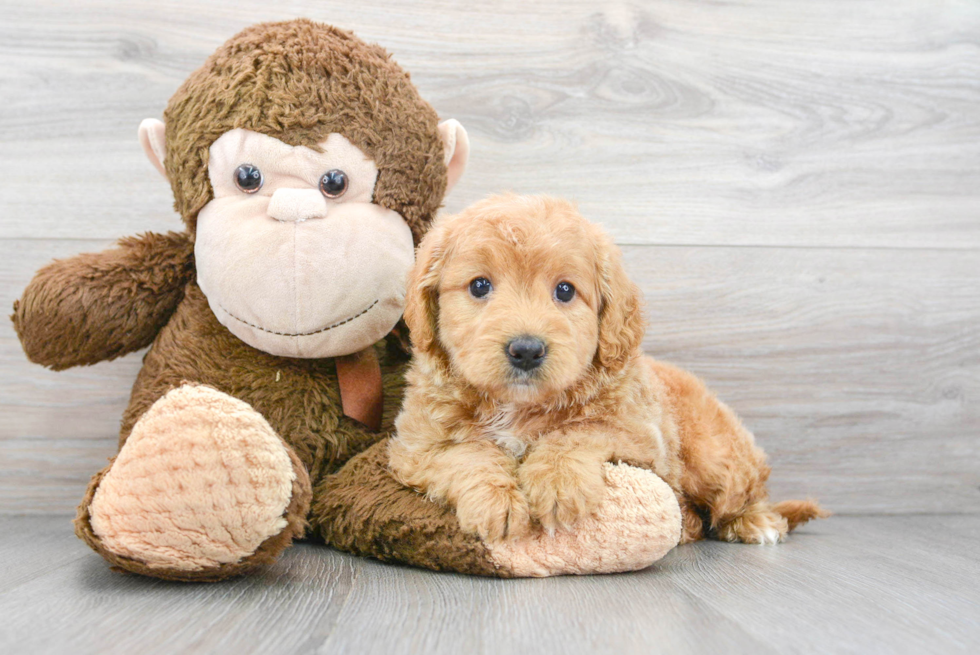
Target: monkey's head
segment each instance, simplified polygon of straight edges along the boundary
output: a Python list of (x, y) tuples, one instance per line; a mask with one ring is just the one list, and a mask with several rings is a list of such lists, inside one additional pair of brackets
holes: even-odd
[(367, 44), (348, 32), (306, 19), (252, 26), (232, 38), (181, 86), (168, 105), (162, 122), (148, 118), (140, 127), (140, 140), (151, 162), (171, 181), (176, 207), (194, 237), (197, 281), (218, 320), (247, 344), (278, 356), (313, 358), (343, 355), (362, 350), (387, 334), (402, 316), (406, 274), (414, 261), (414, 246), (429, 227), (445, 193), (461, 176), (468, 154), (467, 134), (455, 120), (439, 124), (437, 114), (420, 96), (407, 75), (380, 46)]

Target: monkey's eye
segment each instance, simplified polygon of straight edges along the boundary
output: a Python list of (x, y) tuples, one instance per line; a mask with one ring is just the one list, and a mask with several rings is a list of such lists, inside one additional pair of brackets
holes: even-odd
[(249, 194), (254, 193), (262, 187), (263, 183), (263, 177), (261, 172), (258, 168), (251, 164), (241, 164), (235, 171), (234, 176), (236, 186), (243, 192)]
[(486, 278), (480, 277), (471, 281), (469, 285), (469, 291), (472, 296), (476, 298), (483, 298), (489, 294), (492, 289), (492, 283)]
[(349, 184), (348, 176), (344, 171), (337, 169), (333, 169), (323, 174), (319, 183), (319, 187), (324, 196), (331, 198), (337, 198), (343, 195), (347, 191)]
[(555, 297), (559, 302), (566, 303), (571, 301), (575, 295), (575, 287), (570, 283), (563, 281), (558, 283), (555, 289)]

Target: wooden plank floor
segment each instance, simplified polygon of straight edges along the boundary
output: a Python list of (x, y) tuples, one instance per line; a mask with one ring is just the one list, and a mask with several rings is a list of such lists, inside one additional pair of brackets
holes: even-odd
[(248, 653), (301, 655), (307, 653), (617, 653), (976, 653), (980, 643), (980, 564), (977, 557), (980, 517), (978, 516), (838, 517), (806, 527), (776, 547), (744, 546), (709, 542), (679, 547), (653, 568), (632, 574), (534, 580), (492, 580), (403, 568), (357, 558), (313, 544), (296, 545), (273, 567), (258, 575), (215, 584), (171, 583), (112, 573), (101, 559), (72, 535), (67, 517), (7, 517), (0, 520), (0, 653)]

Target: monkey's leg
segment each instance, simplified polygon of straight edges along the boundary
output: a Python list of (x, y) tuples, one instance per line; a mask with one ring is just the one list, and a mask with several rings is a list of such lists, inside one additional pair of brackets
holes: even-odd
[(301, 462), (261, 415), (244, 402), (206, 386), (184, 385), (164, 395), (139, 419), (116, 458), (92, 479), (75, 521), (76, 533), (114, 566), (132, 572), (172, 580), (219, 580), (274, 561), (293, 539), (303, 534), (311, 494), (308, 474)]
[(623, 464), (604, 464), (607, 492), (595, 515), (580, 522), (572, 532), (558, 531), (553, 537), (540, 530), (519, 539), (487, 543), (461, 529), (451, 508), (427, 500), (423, 495), (399, 484), (388, 470), (388, 440), (383, 440), (350, 459), (336, 474), (328, 476), (317, 485), (310, 514), (311, 530), (333, 547), (350, 553), (434, 569), (497, 577), (539, 577), (556, 575), (606, 573), (641, 569), (660, 559), (679, 542), (681, 534), (681, 513), (676, 496), (669, 486), (652, 472)]

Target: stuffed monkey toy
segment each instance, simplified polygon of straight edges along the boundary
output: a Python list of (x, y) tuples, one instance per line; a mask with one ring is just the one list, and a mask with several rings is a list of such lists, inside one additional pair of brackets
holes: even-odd
[(13, 322), (29, 360), (56, 370), (112, 359), (149, 346), (121, 423), (118, 454), (92, 480), (78, 510), (75, 533), (117, 569), (172, 580), (219, 580), (271, 562), (295, 539), (308, 535), (350, 552), (434, 568), (501, 576), (612, 571), (646, 566), (678, 542), (677, 502), (664, 483), (649, 472), (609, 465), (609, 498), (598, 515), (577, 534), (490, 545), (460, 531), (452, 512), (397, 484), (386, 471), (385, 441), (399, 408), (408, 353), (402, 314), (406, 278), (418, 241), (430, 225), (445, 193), (461, 176), (469, 153), (466, 133), (457, 121), (442, 122), (382, 47), (367, 44), (346, 31), (305, 19), (252, 26), (225, 43), (177, 90), (160, 121), (149, 119), (140, 126), (140, 140), (150, 161), (169, 180), (185, 231), (123, 238), (114, 249), (54, 262), (38, 272), (14, 307)]

